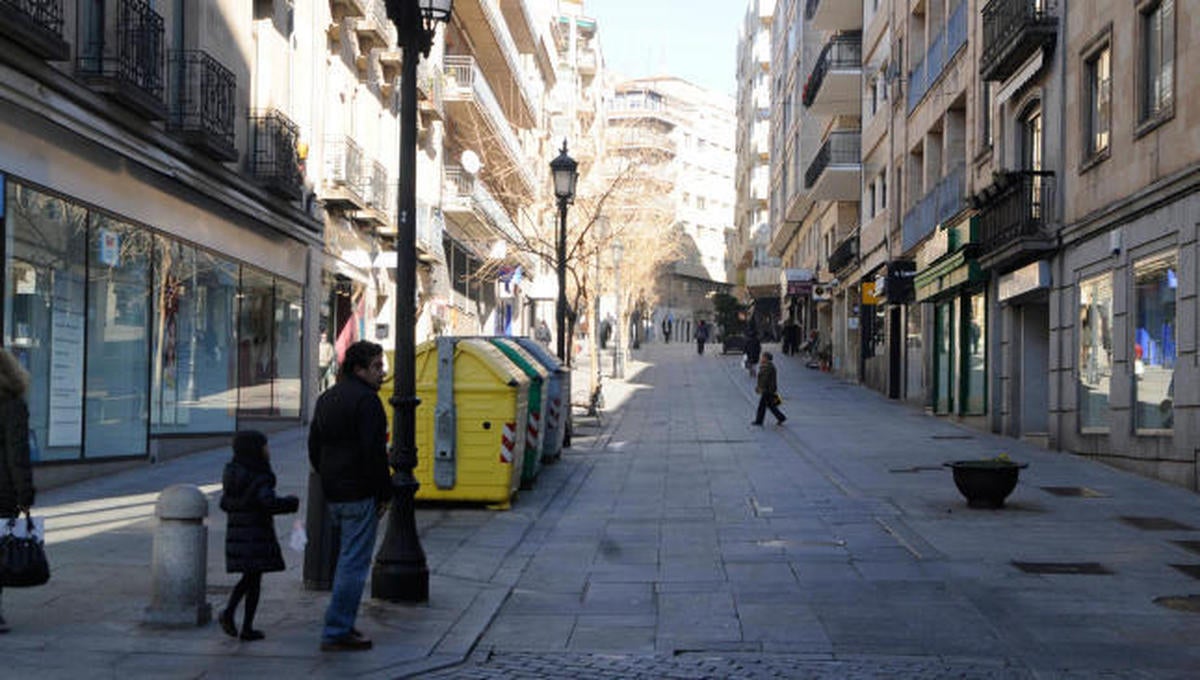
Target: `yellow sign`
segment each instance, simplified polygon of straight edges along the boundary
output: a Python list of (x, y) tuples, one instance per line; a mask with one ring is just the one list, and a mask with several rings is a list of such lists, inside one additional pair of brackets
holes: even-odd
[(880, 305), (885, 301), (881, 298), (875, 296), (875, 282), (871, 281), (861, 283), (861, 296), (862, 304), (869, 305)]

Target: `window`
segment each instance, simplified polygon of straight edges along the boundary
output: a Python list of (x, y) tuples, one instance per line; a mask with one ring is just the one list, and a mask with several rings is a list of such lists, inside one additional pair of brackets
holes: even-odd
[(1079, 285), (1079, 308), (1078, 341), (1079, 354), (1078, 375), (1079, 426), (1081, 431), (1108, 427), (1109, 405), (1112, 371), (1112, 349), (1113, 290), (1111, 273), (1107, 273), (1082, 280)]
[(1085, 105), (1083, 125), (1085, 159), (1091, 159), (1108, 150), (1111, 125), (1111, 46), (1106, 44), (1086, 58), (1083, 71), (1085, 79)]
[(876, 185), (873, 183), (868, 186), (867, 207), (866, 205), (868, 219), (873, 218), (876, 213)]
[(992, 114), (991, 107), (992, 102), (991, 91), (991, 84), (985, 81), (981, 83), (980, 94), (979, 119), (980, 119), (980, 143), (981, 151), (992, 148), (993, 142)]
[(1139, 121), (1150, 122), (1169, 114), (1173, 100), (1174, 28), (1174, 0), (1161, 0), (1141, 10), (1140, 110)]
[(987, 337), (986, 314), (986, 295), (982, 291), (971, 295), (964, 300), (964, 330), (962, 358), (963, 362), (962, 371), (965, 383), (963, 387), (964, 392), (963, 413), (977, 415), (986, 413), (986, 390), (987, 364), (986, 341)]
[(881, 174), (879, 180), (880, 190), (879, 188), (880, 203), (879, 207), (882, 210), (887, 208), (888, 201), (887, 182), (887, 173), (885, 169)]
[(1178, 281), (1177, 254), (1172, 252), (1136, 262), (1134, 266), (1135, 306), (1132, 358), (1134, 367), (1135, 427), (1140, 430), (1154, 430), (1171, 429), (1173, 425), (1174, 368), (1177, 356), (1175, 336)]

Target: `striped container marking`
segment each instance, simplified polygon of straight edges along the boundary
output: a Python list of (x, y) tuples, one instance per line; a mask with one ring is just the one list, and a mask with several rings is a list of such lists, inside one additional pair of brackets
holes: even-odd
[(502, 446), (500, 452), (500, 463), (511, 464), (514, 460), (514, 449), (516, 441), (516, 422), (509, 422), (504, 425), (502, 437)]

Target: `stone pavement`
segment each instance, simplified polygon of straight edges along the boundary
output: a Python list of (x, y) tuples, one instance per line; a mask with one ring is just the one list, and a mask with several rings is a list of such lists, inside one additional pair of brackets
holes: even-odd
[[(599, 420), (581, 418), (574, 446), (504, 513), (469, 507), (420, 506), (416, 517), (431, 571), (430, 603), (413, 607), (366, 601), (359, 626), (377, 641), (374, 651), (323, 655), (318, 649), (319, 624), (327, 596), (302, 590), (299, 554), (288, 552), (289, 571), (267, 575), (257, 623), (268, 639), (240, 644), (214, 626), (168, 632), (139, 625), (148, 597), (155, 494), (173, 482), (195, 483), (210, 494), (209, 599), (218, 608), (236, 579), (223, 571), (223, 516), (215, 504), (226, 451), (214, 451), (45, 492), (35, 510), (48, 518), (54, 579), (43, 588), (4, 592), (5, 613), (15, 630), (0, 637), (1, 677), (162, 678), (284, 676), (498, 678), (767, 678), (1194, 678), (1200, 675), (1200, 577), (1200, 496), (1084, 459), (957, 426), (777, 355), (787, 425), (752, 428), (753, 384), (735, 355), (697, 355), (691, 344), (648, 344), (629, 359), (626, 381), (605, 380), (606, 411)], [(968, 510), (941, 462), (1000, 454), (1030, 463), (1005, 510)], [(270, 438), (282, 493), (304, 494), (303, 430), (297, 429)], [(586, 394), (586, 372), (575, 376), (575, 393)], [(1027, 573), (1013, 563), (1029, 563), (1044, 573)], [(1175, 609), (1154, 601), (1174, 596)]]

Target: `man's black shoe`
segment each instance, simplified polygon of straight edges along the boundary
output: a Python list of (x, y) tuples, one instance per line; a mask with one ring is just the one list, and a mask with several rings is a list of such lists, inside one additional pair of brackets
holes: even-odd
[(750, 424), (753, 426), (762, 426), (763, 424), (762, 422), (758, 421), (752, 421)]
[(777, 421), (777, 425), (783, 425), (786, 421), (787, 420), (786, 416), (782, 418), (781, 418)]
[(321, 651), (363, 651), (371, 649), (373, 645), (372, 641), (368, 638), (364, 637), (357, 637), (352, 634), (343, 637), (327, 640), (323, 640), (321, 644)]

